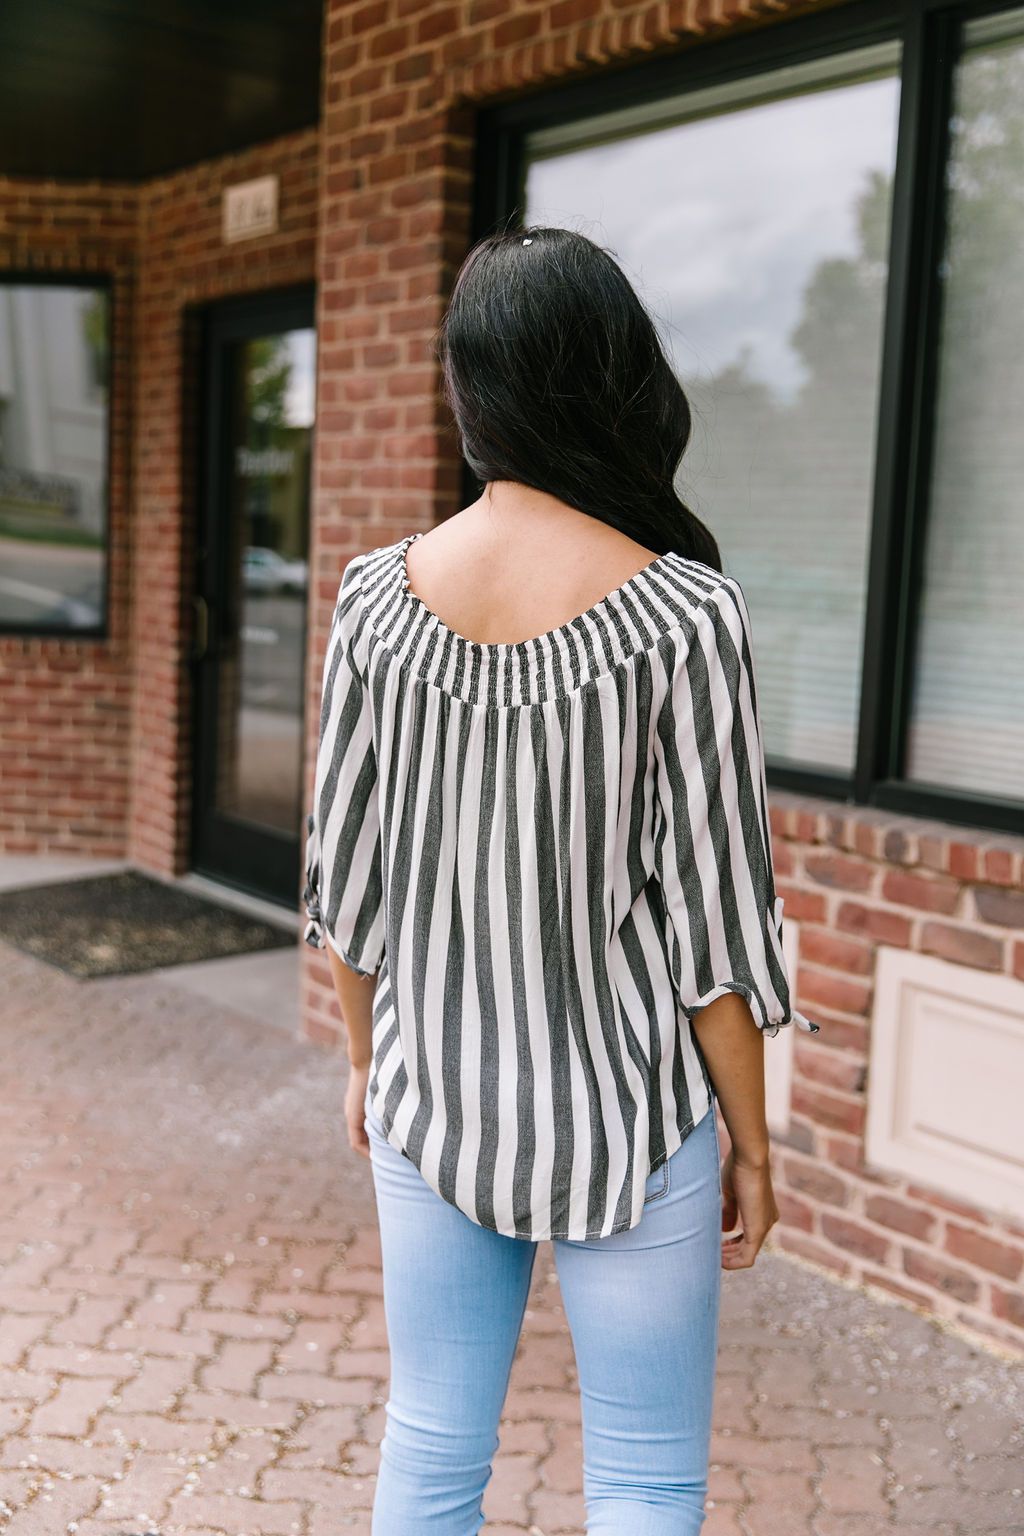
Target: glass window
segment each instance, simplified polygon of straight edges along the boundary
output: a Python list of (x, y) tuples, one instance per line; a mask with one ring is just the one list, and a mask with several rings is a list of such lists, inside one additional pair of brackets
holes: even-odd
[(774, 759), (849, 773), (855, 756), (890, 210), (897, 133), (899, 47), (892, 42), (686, 94), (676, 99), (527, 134), (527, 220), (577, 228), (611, 250), (649, 306), (694, 410), (693, 434), (676, 483), (680, 494), (718, 537), (726, 571), (743, 581), (755, 625), (767, 753)]
[(316, 335), (310, 328), (256, 336), (230, 345), (230, 475), (225, 515), (229, 541), (228, 612), (219, 660), (218, 766), (216, 808), (227, 815), (290, 834), (301, 820), (302, 718), (308, 575), (309, 516), (315, 399)]
[(97, 631), (104, 621), (107, 514), (108, 389), (110, 322), (108, 289), (101, 285), (0, 282), (0, 628), (55, 631)]
[(978, 793), (1024, 799), (1024, 611), (1020, 591), (1024, 568), (1024, 435), (1020, 429), (1024, 394), (1024, 10), (967, 25), (965, 48), (954, 76), (945, 250), (941, 261), (942, 309), (933, 460), (906, 769), (911, 780)]

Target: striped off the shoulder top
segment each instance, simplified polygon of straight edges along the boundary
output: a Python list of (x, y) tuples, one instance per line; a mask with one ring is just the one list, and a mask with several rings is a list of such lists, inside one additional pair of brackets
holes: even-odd
[(450, 629), (409, 587), (404, 555), (415, 534), (349, 559), (341, 581), (325, 661), (313, 808), (307, 818), (305, 939), (316, 947), (329, 943), (354, 970), (375, 976), (369, 1097), (391, 1143), (411, 1159), (432, 1188), (482, 1226), (525, 1239), (596, 1237), (629, 1229), (642, 1217), (646, 1180), (712, 1108), (713, 1088), (690, 1022), (697, 1011), (727, 991), (739, 992), (768, 1036), (787, 1025), (819, 1029), (793, 1006), (781, 939), (783, 899), (776, 897), (749, 615), (740, 584), (703, 563), (668, 552), (583, 614), (537, 638), (519, 643), (476, 643)]

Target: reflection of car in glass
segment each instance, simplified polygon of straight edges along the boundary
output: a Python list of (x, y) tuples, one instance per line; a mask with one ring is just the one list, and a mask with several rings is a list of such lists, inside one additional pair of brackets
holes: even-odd
[(251, 546), (245, 550), (243, 558), (243, 580), (246, 591), (254, 593), (305, 593), (308, 583), (308, 566), (306, 561), (297, 559), (290, 561), (271, 548)]

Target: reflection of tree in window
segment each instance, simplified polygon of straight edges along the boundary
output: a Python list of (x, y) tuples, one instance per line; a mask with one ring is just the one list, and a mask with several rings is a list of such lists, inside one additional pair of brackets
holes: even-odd
[(1019, 428), (1024, 381), (1024, 41), (1019, 11), (1013, 17), (986, 19), (968, 26), (969, 43), (954, 76), (945, 245), (939, 269), (942, 284), (937, 393), (920, 622), (906, 765), (907, 776), (917, 781), (1020, 800), (1024, 734), (1024, 628), (1020, 599), (1020, 572), (1024, 567), (1024, 439)]
[[(857, 249), (852, 256), (823, 258), (813, 270), (804, 288), (801, 315), (787, 337), (803, 365), (803, 378), (790, 399), (752, 370), (752, 350), (743, 347), (732, 362), (699, 380), (688, 381), (692, 389), (729, 404), (715, 424), (718, 447), (725, 462), (737, 466), (749, 462), (752, 442), (757, 441), (758, 472), (791, 488), (810, 474), (819, 488), (821, 472), (828, 466), (861, 464), (865, 473), (870, 472), (870, 456), (865, 453), (865, 433), (870, 438), (876, 404), (876, 386), (886, 282), (891, 179), (873, 170), (856, 203)], [(816, 494), (806, 504), (814, 517), (834, 530), (834, 506)]]
[(285, 424), (286, 410), (285, 405), (291, 374), (291, 364), (284, 336), (252, 338), (244, 349), (245, 387), (245, 418), (243, 424), (243, 451), (238, 460), (242, 469), (248, 523), (247, 542), (252, 545), (276, 547), (278, 542), (278, 521), (272, 510), (275, 461), (268, 451), (276, 447), (280, 428)]
[(772, 743), (795, 760), (846, 767), (854, 757), (868, 544), (891, 201), (891, 176), (874, 167), (866, 172), (853, 202), (853, 243), (847, 254), (822, 256), (806, 275), (796, 319), (785, 335), (799, 368), (787, 370), (787, 384), (766, 375), (750, 348), (741, 349), (728, 364), (683, 385), (714, 414), (704, 434), (713, 467), (708, 486), (709, 520), (719, 534), (727, 567), (746, 581), (771, 663), (764, 664), (764, 711)]
[(248, 403), (251, 422), (267, 426), (286, 425), (286, 400), (292, 372), (292, 365), (285, 337), (278, 336), (255, 339), (248, 344)]
[[(955, 484), (966, 505), (1008, 500), (1002, 525), (1002, 548), (993, 541), (985, 552), (960, 522), (950, 521), (943, 540), (943, 564), (947, 571), (955, 561), (962, 574), (987, 575), (1003, 588), (1011, 560), (1010, 533), (1024, 490), (1024, 456), (1019, 428), (1020, 401), (1024, 395), (1021, 318), (1024, 308), (1024, 48), (1018, 38), (1011, 44), (970, 53), (958, 72), (952, 131), (946, 247), (941, 266), (944, 291), (936, 446), (942, 474), (936, 477), (935, 496)], [(1016, 547), (1017, 571), (1024, 551), (1018, 540)]]
[(716, 532), (727, 571), (744, 581), (762, 643), (761, 699), (771, 757), (847, 771), (855, 758), (891, 192), (899, 105), (898, 46), (883, 44), (694, 93), (664, 101), (662, 112), (613, 113), (611, 119), (529, 134), (528, 202), (535, 221), (593, 220), (596, 235), (640, 280), (692, 408), (693, 435), (678, 472), (678, 492)]
[[(856, 204), (857, 250), (853, 258), (832, 258), (821, 261), (811, 275), (804, 292), (802, 314), (789, 339), (808, 370), (798, 409), (812, 409), (823, 387), (873, 403), (871, 396), (877, 361), (863, 345), (863, 336), (877, 336), (881, 324), (887, 276), (887, 251), (892, 187), (890, 177), (873, 170)], [(851, 368), (856, 369), (857, 377), (851, 377)]]

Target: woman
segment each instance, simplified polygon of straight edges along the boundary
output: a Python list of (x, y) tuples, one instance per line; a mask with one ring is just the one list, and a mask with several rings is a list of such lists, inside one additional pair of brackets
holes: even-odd
[[(792, 1006), (781, 944), (781, 900), (775, 893), (748, 608), (709, 531), (678, 499), (672, 480), (689, 438), (690, 412), (649, 317), (615, 260), (580, 233), (536, 226), (482, 239), (463, 262), (438, 337), (445, 389), (466, 458), (485, 488), (478, 500), (444, 523), (349, 559), (342, 578), (327, 650), (307, 870), (308, 943), (327, 947), (353, 1063), (345, 1107), (350, 1143), (373, 1161), (392, 1374), (372, 1525), (374, 1536), (466, 1536), (476, 1532), (538, 1241), (552, 1240), (579, 1371), (588, 1531), (597, 1536), (690, 1536), (703, 1526), (721, 1272), (750, 1267), (777, 1213), (769, 1172), (761, 1037), (789, 1024), (818, 1029)], [(720, 1168), (714, 1101), (719, 1100), (732, 1144)]]

